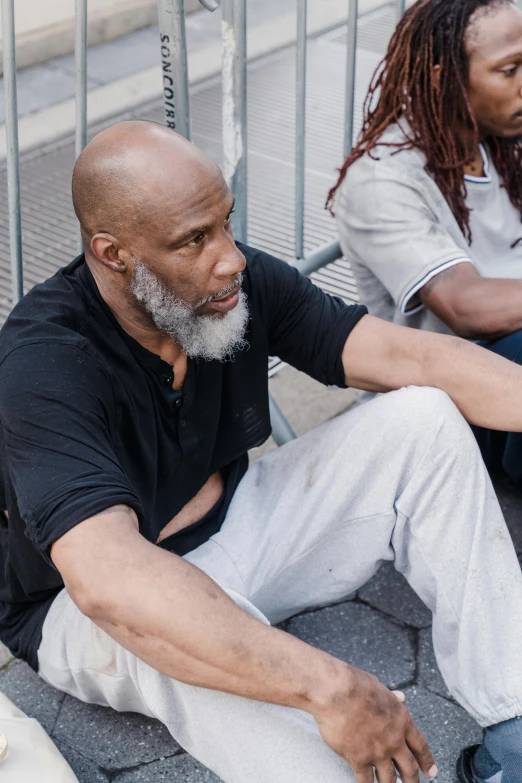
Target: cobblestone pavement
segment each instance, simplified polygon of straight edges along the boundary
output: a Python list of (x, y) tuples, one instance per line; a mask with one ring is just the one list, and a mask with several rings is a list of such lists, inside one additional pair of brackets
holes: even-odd
[[(451, 698), (437, 669), (431, 642), (430, 614), (405, 581), (390, 565), (386, 565), (356, 595), (341, 603), (307, 611), (284, 623), (285, 629), (296, 636), (378, 676), (388, 686), (405, 690), (409, 707), (418, 725), (427, 736), (439, 765), (439, 780), (444, 783), (455, 783), (454, 764), (459, 750), (464, 744), (480, 741), (481, 729)], [(172, 739), (164, 727), (156, 721), (133, 714), (117, 714), (110, 709), (84, 704), (49, 687), (23, 663), (10, 661), (5, 653), (0, 662), (4, 667), (0, 673), (0, 689), (23, 710), (40, 721), (68, 761), (82, 783), (159, 783), (163, 781), (177, 781), (185, 783), (217, 783), (219, 779), (186, 754)], [(522, 527), (519, 520), (522, 509), (522, 494), (503, 482), (497, 482), (497, 490), (518, 551), (522, 554)]]

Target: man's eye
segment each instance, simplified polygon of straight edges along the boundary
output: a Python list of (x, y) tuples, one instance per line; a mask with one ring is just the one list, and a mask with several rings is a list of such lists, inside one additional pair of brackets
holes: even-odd
[(188, 246), (197, 246), (202, 242), (204, 238), (204, 234), (200, 233), (189, 242), (188, 241)]
[(505, 76), (512, 77), (515, 75), (518, 69), (518, 65), (515, 65), (508, 68), (502, 70), (502, 72)]
[(232, 215), (235, 211), (235, 209), (233, 209), (229, 214), (225, 220), (225, 224), (230, 224)]

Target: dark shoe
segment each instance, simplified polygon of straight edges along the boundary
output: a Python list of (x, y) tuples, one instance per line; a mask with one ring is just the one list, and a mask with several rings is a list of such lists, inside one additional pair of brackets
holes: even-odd
[(479, 783), (479, 782), (473, 773), (472, 760), (476, 752), (480, 746), (478, 745), (474, 745), (462, 750), (457, 762), (456, 769), (458, 780), (462, 783)]

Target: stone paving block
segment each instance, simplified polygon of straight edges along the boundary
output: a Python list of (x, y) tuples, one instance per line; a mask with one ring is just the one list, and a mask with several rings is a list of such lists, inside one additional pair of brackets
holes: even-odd
[(409, 585), (404, 576), (396, 571), (392, 563), (384, 563), (375, 576), (365, 585), (359, 591), (360, 598), (374, 607), (388, 614), (409, 625), (419, 628), (424, 628), (431, 625), (432, 620), (431, 613)]
[(135, 713), (119, 713), (109, 708), (86, 704), (66, 695), (53, 732), (57, 742), (63, 741), (80, 752), (84, 756), (107, 770), (123, 769), (169, 756), (179, 750), (179, 746), (160, 722)]
[(433, 648), (431, 627), (421, 631), (419, 635), (418, 660), (419, 672), (419, 683), (428, 689), (446, 698), (452, 698), (438, 668)]
[(109, 778), (96, 764), (82, 756), (79, 752), (71, 748), (65, 743), (59, 743), (54, 739), (55, 743), (77, 777), (80, 783), (108, 783)]
[(455, 771), (456, 760), (461, 749), (468, 745), (481, 742), (482, 736), (482, 730), (474, 720), (460, 707), (437, 696), (421, 687), (411, 687), (406, 690), (406, 705), (410, 711), (418, 727), (427, 738), (432, 752), (438, 764), (439, 774), (437, 780), (441, 783), (458, 783)]
[(289, 622), (287, 630), (299, 638), (357, 667), (365, 670), (375, 675), (389, 687), (396, 687), (413, 679), (415, 670), (414, 648), (410, 632), (382, 614), (366, 606), (355, 603), (348, 603), (339, 605), (296, 617)]
[(0, 690), (17, 706), (30, 717), (36, 718), (47, 732), (51, 733), (57, 718), (64, 695), (50, 686), (42, 679), (25, 663), (16, 661), (0, 673)]
[(8, 663), (14, 659), (8, 648), (0, 642), (0, 668), (4, 667)]
[(221, 779), (190, 756), (183, 754), (183, 755), (162, 760), (123, 773), (113, 778), (114, 783), (220, 783)]

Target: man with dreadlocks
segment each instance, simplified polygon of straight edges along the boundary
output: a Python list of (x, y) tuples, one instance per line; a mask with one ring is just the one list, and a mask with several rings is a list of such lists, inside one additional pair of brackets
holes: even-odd
[[(327, 200), (337, 215), (341, 244), (355, 274), (362, 299), (373, 314), (396, 323), (482, 341), (489, 349), (522, 365), (522, 12), (511, 0), (419, 0), (400, 21), (370, 87), (365, 106), (363, 128), (360, 139), (345, 162)], [(519, 783), (522, 779), (522, 721), (515, 717), (486, 730), (482, 746), (465, 750), (458, 761), (459, 779), (464, 783)], [(489, 469), (502, 467), (515, 482), (522, 483), (522, 436), (477, 428), (476, 435)]]
[[(510, 0), (419, 0), (404, 16), (373, 79), (366, 102), (362, 135), (341, 170), (339, 180), (328, 196), (335, 208), (343, 250), (351, 263), (363, 301), (373, 314), (401, 324), (483, 341), (486, 348), (522, 364), (522, 11)], [(522, 486), (522, 436), (475, 430), (488, 468), (504, 470), (512, 480)]]

